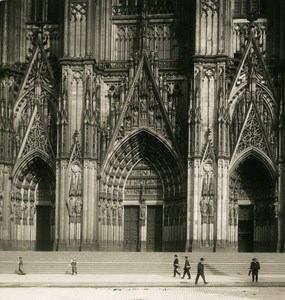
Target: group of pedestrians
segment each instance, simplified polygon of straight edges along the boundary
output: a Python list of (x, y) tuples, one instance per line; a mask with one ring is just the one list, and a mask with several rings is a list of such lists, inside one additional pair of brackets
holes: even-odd
[[(255, 282), (254, 281), (258, 282), (258, 273), (260, 269), (260, 264), (257, 259), (258, 258), (253, 258), (250, 265), (248, 276), (252, 275), (252, 282)], [(204, 282), (204, 284), (208, 284), (208, 283), (205, 278), (204, 271), (204, 258), (200, 258), (200, 261), (198, 262), (197, 269), (197, 276), (196, 274), (195, 284), (198, 284), (198, 281), (200, 277), (201, 276)], [(188, 257), (189, 256), (185, 256), (185, 261), (183, 270), (183, 274), (181, 278), (184, 279), (185, 275), (187, 275), (189, 280), (190, 279), (191, 279), (190, 269), (191, 269), (190, 263)], [(179, 267), (180, 269), (178, 256), (175, 253), (174, 258), (173, 266), (174, 268), (174, 273), (173, 277), (176, 277), (177, 274), (180, 278), (181, 273), (178, 271)]]
[[(195, 281), (195, 284), (198, 284), (198, 281), (200, 277), (201, 276), (204, 282), (204, 284), (208, 284), (208, 283), (205, 278), (204, 271), (204, 258), (200, 258), (200, 261), (198, 262), (197, 269), (197, 273)], [(182, 280), (187, 274), (189, 280), (190, 279), (191, 279), (190, 269), (191, 269), (190, 263), (188, 257), (189, 256), (185, 256), (185, 261), (183, 271)], [(179, 260), (177, 255), (174, 255), (174, 260), (173, 264), (174, 270), (174, 275), (173, 275), (175, 278), (177, 273), (179, 277), (181, 275), (179, 271), (177, 270), (180, 268), (179, 264)]]
[[(21, 257), (19, 257), (18, 264), (18, 271), (14, 271), (19, 275), (26, 275), (26, 273), (24, 271), (23, 266), (24, 268), (23, 258)], [(77, 275), (77, 267), (78, 263), (75, 258), (73, 258), (70, 263), (69, 266), (71, 266), (71, 275)]]
[[(253, 277), (252, 278), (252, 282), (256, 281), (257, 283), (258, 281), (258, 273), (260, 269), (260, 264), (257, 259), (258, 258), (253, 258), (250, 265), (248, 275)], [(201, 276), (203, 280), (204, 284), (208, 284), (208, 283), (205, 278), (204, 271), (204, 258), (200, 258), (200, 261), (198, 262), (197, 269), (197, 273), (195, 281), (195, 284), (198, 284), (198, 281), (200, 277)], [(189, 280), (190, 279), (191, 279), (190, 269), (191, 269), (190, 263), (188, 257), (189, 256), (185, 256), (185, 261), (183, 269), (183, 274), (181, 278), (184, 279), (187, 274)], [(174, 272), (173, 277), (176, 277), (177, 274), (180, 278), (181, 273), (177, 270), (180, 268), (178, 256), (175, 253), (174, 257), (174, 261), (173, 264)], [(77, 275), (77, 267), (78, 263), (75, 258), (72, 258), (70, 263), (71, 269), (71, 275)], [(18, 264), (18, 271), (14, 271), (19, 275), (25, 275), (23, 268), (24, 265), (22, 257), (19, 257)]]

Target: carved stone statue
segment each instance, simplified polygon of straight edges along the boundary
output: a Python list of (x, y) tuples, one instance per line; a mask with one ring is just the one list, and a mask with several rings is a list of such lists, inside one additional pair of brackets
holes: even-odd
[(140, 209), (140, 215), (139, 220), (140, 218), (140, 224), (141, 226), (145, 226), (146, 214), (147, 207), (145, 203), (145, 202), (144, 198), (141, 202)]
[(123, 223), (122, 224), (123, 220), (123, 215), (124, 207), (122, 203), (122, 202), (121, 198), (118, 202), (118, 224), (120, 227)]
[(107, 225), (111, 225), (112, 223), (112, 206), (111, 199), (108, 199), (106, 204), (107, 220)]
[(30, 200), (29, 213), (29, 225), (34, 225), (34, 216), (36, 211), (36, 207), (34, 203), (34, 200)]
[(76, 219), (76, 223), (81, 223), (81, 219), (82, 205), (83, 205), (82, 201), (82, 197), (80, 196), (79, 195), (76, 199), (75, 207)]
[(23, 205), (22, 208), (22, 213), (23, 225), (27, 225), (28, 224), (27, 221), (29, 213), (28, 203), (28, 199), (24, 199)]
[(69, 223), (75, 223), (76, 219), (76, 211), (75, 207), (76, 207), (75, 197), (71, 196), (73, 197), (70, 197), (67, 201), (67, 206), (69, 217)]
[(207, 223), (207, 219), (208, 205), (206, 198), (207, 197), (202, 196), (201, 201), (200, 199), (200, 204), (201, 220), (202, 224)]

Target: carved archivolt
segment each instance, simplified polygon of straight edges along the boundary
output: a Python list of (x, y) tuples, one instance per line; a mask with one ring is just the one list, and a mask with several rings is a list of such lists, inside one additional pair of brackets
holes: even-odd
[(136, 205), (140, 205), (141, 226), (143, 226), (147, 208), (143, 205), (148, 205), (149, 201), (153, 202), (157, 201), (164, 205), (165, 216), (164, 221), (165, 226), (180, 225), (184, 224), (186, 217), (186, 208), (185, 187), (182, 178), (182, 170), (172, 152), (156, 137), (145, 131), (140, 131), (132, 136), (117, 149), (104, 168), (101, 179), (100, 190), (100, 200), (98, 204), (99, 218), (101, 225), (111, 225), (122, 224), (123, 206), (127, 202)]

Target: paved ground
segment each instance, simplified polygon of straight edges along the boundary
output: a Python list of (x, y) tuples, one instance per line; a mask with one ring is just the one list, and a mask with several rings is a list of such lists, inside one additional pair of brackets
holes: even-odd
[(238, 300), (245, 299), (269, 299), (271, 300), (284, 299), (285, 287), (259, 287), (255, 286), (249, 287), (218, 287), (204, 286), (202, 287), (189, 287), (179, 288), (175, 287), (153, 288), (142, 287), (136, 288), (0, 288), (0, 299), (3, 300), (95, 300), (149, 300), (189, 300), (187, 299), (211, 300), (222, 299), (229, 300), (233, 299)]
[(163, 275), (111, 275), (80, 274), (76, 275), (64, 274), (28, 274), (24, 276), (13, 274), (0, 274), (0, 300), (98, 300), (173, 300), (200, 299), (205, 300), (226, 299), (262, 299), (271, 300), (284, 299), (285, 291), (285, 275), (263, 275), (260, 272), (260, 278), (258, 283), (252, 283), (251, 278), (246, 274), (242, 274), (234, 276), (210, 275), (206, 276), (209, 285), (204, 285), (200, 279), (199, 285), (195, 285), (193, 275), (191, 280), (178, 278), (173, 278), (171, 274)]
[[(64, 274), (28, 274), (24, 276), (13, 274), (0, 274), (0, 287), (87, 287), (91, 288), (100, 287), (160, 287), (197, 287), (194, 283), (194, 275), (191, 280), (171, 277), (171, 275), (124, 275), (112, 274), (108, 275), (88, 274), (80, 274), (76, 275)], [(209, 287), (251, 287), (252, 285), (256, 285), (260, 287), (285, 287), (285, 275), (263, 275), (260, 272), (259, 281), (257, 284), (251, 282), (251, 278), (245, 274), (232, 276), (216, 275), (206, 275), (206, 279), (209, 283)], [(204, 286), (200, 277), (198, 286)]]

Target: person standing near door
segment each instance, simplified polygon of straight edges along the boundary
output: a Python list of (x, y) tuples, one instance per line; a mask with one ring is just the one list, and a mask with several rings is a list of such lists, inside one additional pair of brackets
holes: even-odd
[(180, 275), (180, 274), (177, 269), (179, 268), (179, 261), (177, 255), (174, 255), (174, 260), (173, 265), (174, 269), (174, 273), (173, 277), (177, 277), (176, 276), (177, 273), (179, 277)]
[(252, 282), (254, 282), (254, 279), (257, 283), (258, 281), (258, 273), (260, 269), (260, 264), (257, 260), (256, 258), (253, 258), (251, 262), (248, 275), (252, 275)]
[(200, 276), (201, 276), (204, 282), (204, 284), (208, 284), (208, 282), (206, 282), (204, 274), (204, 258), (201, 258), (197, 266), (197, 275), (196, 277), (195, 284), (197, 284)]
[(191, 279), (190, 270), (191, 267), (188, 259), (188, 256), (185, 256), (184, 272), (182, 278), (183, 280), (186, 274), (188, 275), (188, 279)]

